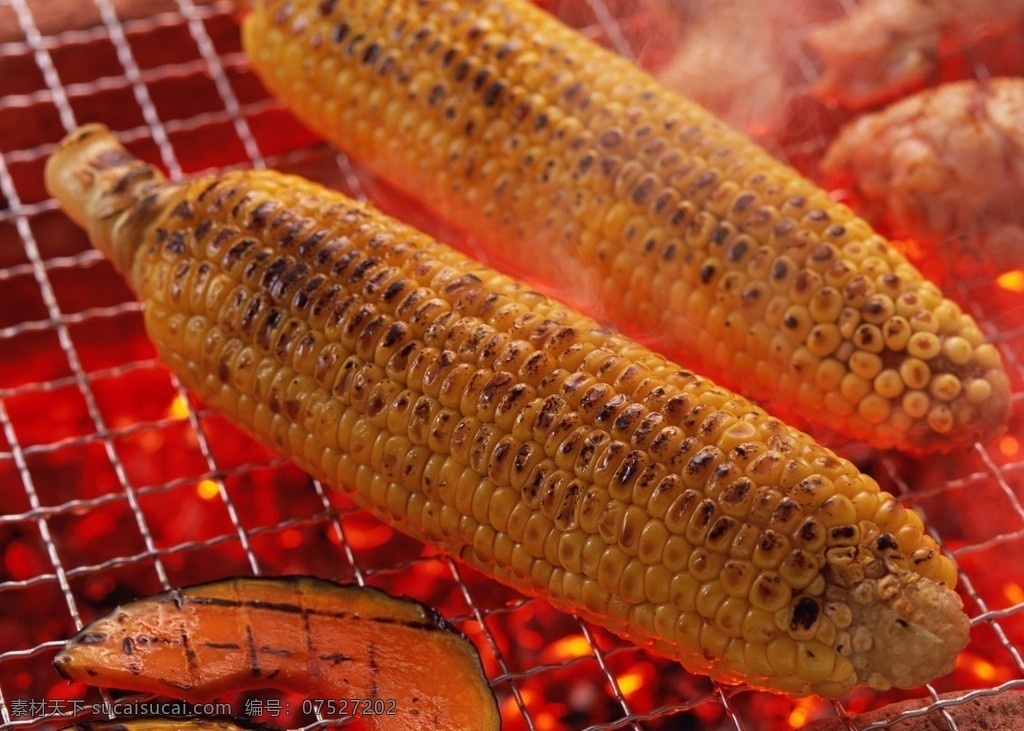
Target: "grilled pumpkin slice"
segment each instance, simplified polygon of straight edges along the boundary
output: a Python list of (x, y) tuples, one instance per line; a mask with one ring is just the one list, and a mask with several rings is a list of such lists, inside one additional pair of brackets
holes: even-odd
[(436, 612), (422, 604), (367, 587), (347, 586), (308, 577), (260, 578), (233, 578), (156, 594), (119, 607), (87, 624), (54, 659), (55, 668), (66, 678), (92, 685), (161, 694), (193, 701), (208, 700), (231, 691), (268, 687), (302, 693), (324, 703), (327, 712), (361, 717), (368, 728), (383, 731), (414, 731), (427, 728), (443, 731), (480, 731), (500, 728), (499, 712), (475, 647)]

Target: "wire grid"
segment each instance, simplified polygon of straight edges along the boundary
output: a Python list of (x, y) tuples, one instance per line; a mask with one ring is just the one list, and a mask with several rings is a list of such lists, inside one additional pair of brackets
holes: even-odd
[[(112, 0), (79, 0), (87, 17), (72, 27), (41, 19), (40, 3), (0, 0), (0, 20), (16, 31), (0, 42), (0, 299), (0, 424), (0, 717), (5, 728), (50, 729), (88, 715), (85, 702), (111, 702), (112, 695), (69, 686), (48, 673), (48, 663), (70, 632), (132, 595), (235, 573), (309, 573), (410, 594), (439, 608), (478, 644), (510, 729), (766, 729), (794, 727), (818, 715), (836, 715), (852, 730), (851, 712), (880, 706), (900, 694), (855, 694), (844, 703), (805, 705), (692, 677), (597, 630), (517, 595), (379, 526), (345, 500), (258, 447), (188, 396), (140, 337), (138, 304), (41, 189), (41, 165), (63, 133), (86, 121), (104, 121), (135, 152), (159, 163), (175, 178), (215, 167), (272, 167), (303, 173), (365, 199), (385, 193), (375, 181), (304, 131), (256, 85), (239, 49), (233, 7), (227, 2), (142, 0), (143, 12)], [(1016, 448), (1024, 389), (1022, 301), (987, 282), (956, 282), (955, 290), (1000, 348), (1014, 381), (1015, 427), (996, 447), (979, 445), (960, 461), (932, 464), (868, 452), (858, 445), (840, 445), (891, 490), (922, 511), (937, 538), (961, 563), (963, 595), (974, 626), (972, 647), (986, 647), (949, 677), (924, 688), (924, 708), (860, 728), (883, 728), (900, 719), (929, 715), (956, 729), (952, 708), (975, 697), (1000, 694), (1024, 685), (1024, 573), (1007, 558), (1024, 543), (1023, 463)], [(639, 18), (633, 5), (590, 0), (552, 4), (561, 17), (625, 55), (637, 56), (629, 27)], [(305, 708), (289, 721), (309, 729), (332, 722)], [(246, 708), (270, 709), (276, 695), (248, 696)], [(127, 540), (104, 553), (111, 525)], [(186, 527), (167, 528), (166, 517), (181, 513)]]

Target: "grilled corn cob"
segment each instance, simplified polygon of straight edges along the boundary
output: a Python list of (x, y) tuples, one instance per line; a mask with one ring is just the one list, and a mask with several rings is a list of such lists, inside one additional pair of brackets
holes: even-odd
[(243, 28), (243, 43), (260, 78), (306, 123), (378, 174), (475, 234), (492, 260), (529, 270), (565, 299), (584, 290), (598, 294), (601, 311), (629, 334), (656, 342), (663, 353), (761, 401), (781, 415), (836, 428), (879, 447), (917, 452), (950, 450), (1001, 431), (1009, 414), (1009, 385), (998, 354), (974, 321), (851, 211), (697, 105), (668, 92), (631, 63), (599, 47), (524, 0), (256, 0)]
[(535, 595), (720, 680), (795, 694), (841, 695), (856, 685), (911, 687), (949, 671), (969, 632), (955, 585), (956, 568), (924, 531), (920, 517), (847, 462), (741, 397), (687, 371), (583, 316), (367, 207), (301, 179), (272, 172), (235, 173), (178, 184), (166, 183), (155, 169), (129, 157), (107, 131), (92, 125), (68, 137), (47, 164), (47, 187), (122, 272), (143, 302), (146, 328), (161, 354), (187, 386), (316, 477), (343, 490), (382, 519), (520, 590)]

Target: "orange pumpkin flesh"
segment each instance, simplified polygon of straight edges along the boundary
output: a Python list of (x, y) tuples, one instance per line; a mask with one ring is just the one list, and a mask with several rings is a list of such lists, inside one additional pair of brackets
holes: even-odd
[(361, 716), (367, 728), (382, 731), (482, 731), (501, 728), (499, 712), (474, 646), (435, 612), (422, 604), (365, 587), (345, 586), (306, 577), (236, 578), (172, 590), (123, 605), (85, 626), (54, 659), (54, 665), (65, 678), (94, 685), (160, 694), (192, 701), (208, 700), (231, 691), (268, 687), (297, 692)]

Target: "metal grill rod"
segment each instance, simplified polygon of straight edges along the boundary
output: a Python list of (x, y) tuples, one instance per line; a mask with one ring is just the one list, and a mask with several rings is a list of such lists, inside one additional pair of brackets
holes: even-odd
[(253, 167), (261, 169), (266, 167), (266, 162), (253, 135), (250, 127), (240, 108), (239, 102), (228, 81), (224, 67), (214, 49), (213, 44), (201, 21), (195, 5), (189, 0), (176, 0), (178, 8), (187, 21), (187, 25), (190, 35), (197, 44), (200, 54), (215, 85), (218, 94)]

